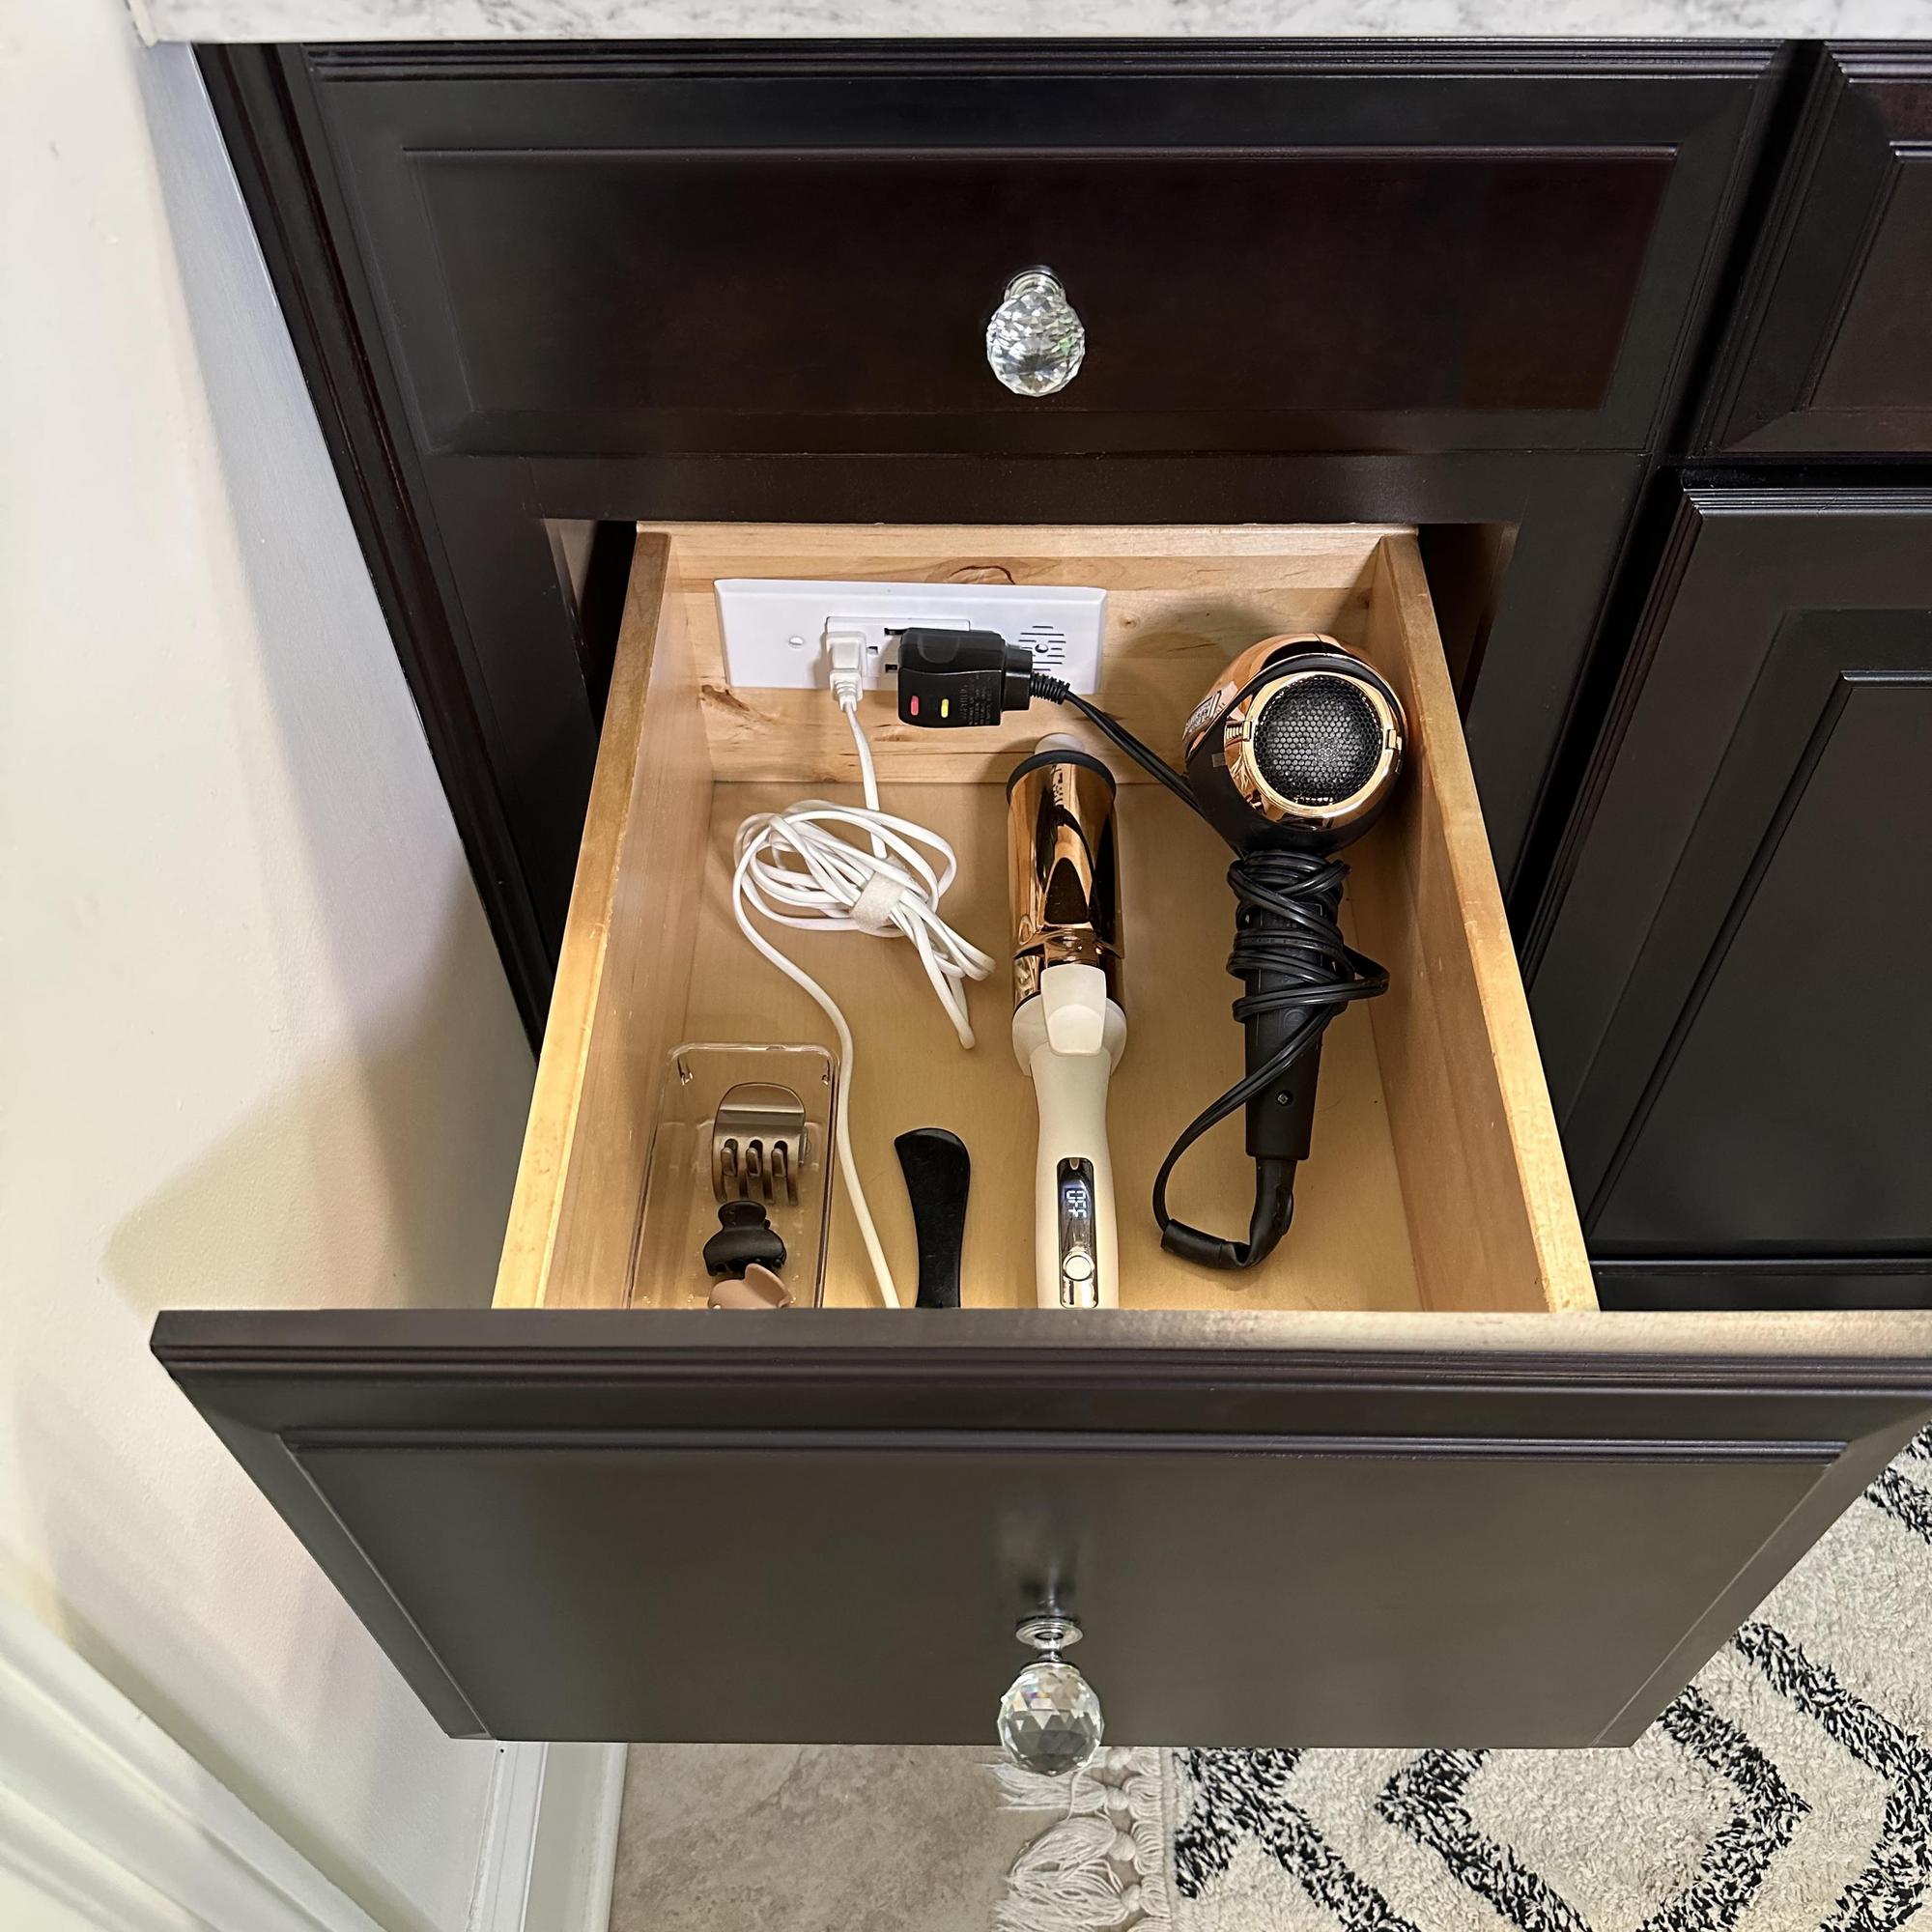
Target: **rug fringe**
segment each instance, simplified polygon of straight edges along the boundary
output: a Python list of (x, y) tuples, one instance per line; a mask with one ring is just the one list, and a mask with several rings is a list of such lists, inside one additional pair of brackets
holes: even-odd
[(1007, 1894), (995, 1913), (996, 1932), (1152, 1932), (1172, 1924), (1163, 1856), (1160, 1754), (1157, 1750), (1111, 1748), (1100, 1751), (1090, 1766), (1068, 1777), (1042, 1777), (1002, 1762), (993, 1771), (1006, 1808), (1057, 1810), (1065, 1814), (1022, 1851), (1009, 1869)]

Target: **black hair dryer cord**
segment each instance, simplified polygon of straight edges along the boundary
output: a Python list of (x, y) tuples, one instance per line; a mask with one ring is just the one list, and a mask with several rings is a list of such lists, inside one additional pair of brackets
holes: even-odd
[[(1294, 1168), (1309, 1152), (1321, 1036), (1345, 1005), (1386, 992), (1390, 980), (1384, 968), (1347, 945), (1337, 920), (1347, 866), (1341, 859), (1288, 850), (1258, 850), (1236, 857), (1226, 874), (1236, 900), (1236, 936), (1227, 968), (1247, 989), (1232, 1008), (1244, 1029), (1246, 1073), (1197, 1116), (1174, 1142), (1154, 1179), (1151, 1203), (1165, 1251), (1200, 1264), (1226, 1270), (1249, 1268), (1264, 1260), (1285, 1236), (1293, 1219)], [(1247, 1150), (1255, 1164), (1255, 1202), (1245, 1241), (1213, 1235), (1176, 1220), (1167, 1208), (1167, 1182), (1179, 1158), (1208, 1131), (1243, 1106), (1247, 1114)]]

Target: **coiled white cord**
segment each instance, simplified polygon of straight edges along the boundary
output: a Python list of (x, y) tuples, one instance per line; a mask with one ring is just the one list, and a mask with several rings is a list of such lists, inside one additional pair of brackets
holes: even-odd
[[(901, 1305), (850, 1151), (849, 1106), (855, 1061), (853, 1037), (843, 1013), (823, 987), (754, 928), (751, 911), (777, 924), (816, 931), (855, 930), (888, 938), (897, 933), (909, 939), (963, 1047), (975, 1045), (963, 982), (987, 978), (995, 962), (940, 918), (940, 903), (957, 872), (957, 858), (948, 840), (927, 829), (881, 810), (872, 757), (857, 710), (860, 676), (835, 657), (833, 688), (857, 748), (866, 803), (863, 809), (809, 798), (782, 811), (753, 813), (737, 829), (732, 893), (734, 917), (751, 945), (810, 996), (833, 1023), (840, 1051), (840, 1076), (835, 1103), (834, 1135), (839, 1168), (881, 1295), (891, 1308)], [(849, 831), (865, 837), (863, 847), (844, 835)]]

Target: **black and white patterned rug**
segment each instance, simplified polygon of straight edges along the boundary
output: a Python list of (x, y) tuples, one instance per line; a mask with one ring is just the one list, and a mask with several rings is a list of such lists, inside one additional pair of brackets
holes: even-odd
[(1932, 1892), (1932, 1429), (1889, 1468), (1633, 1748), (1567, 1752), (1456, 1750), (1109, 1750), (1070, 1783), (999, 1774), (1007, 1803), (1057, 1813), (1011, 1868), (998, 1932), (1889, 1932), (1914, 1918)]

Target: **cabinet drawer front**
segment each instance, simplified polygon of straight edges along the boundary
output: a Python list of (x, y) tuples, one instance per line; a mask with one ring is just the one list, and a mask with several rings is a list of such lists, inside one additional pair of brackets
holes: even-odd
[[(709, 1315), (164, 1316), (156, 1350), (450, 1730), (508, 1737), (980, 1744), (991, 1740), (994, 1700), (1024, 1659), (1011, 1631), (1049, 1590), (1087, 1629), (1080, 1656), (1119, 1743), (1577, 1746), (1632, 1739), (1903, 1439), (1928, 1397), (1926, 1371), (1843, 1359), (1873, 1335), (1793, 1321), (1749, 1329), (1759, 1361), (1725, 1361), (1716, 1323), (1686, 1346), (1647, 1351), (1644, 1317), (1498, 1317), (1474, 1354), (1429, 1347), (1450, 1323), (1260, 1316), (1236, 1349), (1204, 1318), (1124, 1316), (1072, 1334), (1057, 1315), (823, 1313), (787, 1358)], [(1011, 1426), (1053, 1413), (1065, 1427)]]
[(1789, 162), (1782, 193), (1768, 226), (1715, 382), (1703, 447), (1735, 452), (1910, 453), (1932, 451), (1932, 53), (1923, 48), (1846, 46), (1826, 51)]
[[(602, 1445), (554, 1440), (308, 1445), (300, 1464), (472, 1697), (481, 1726), (497, 1737), (985, 1745), (993, 1699), (1025, 1661), (1011, 1634), (1048, 1578), (1087, 1632), (1077, 1661), (1101, 1697), (1117, 1744), (1555, 1747), (1603, 1742), (1684, 1632), (1818, 1481), (1833, 1454), (1807, 1445), (1699, 1464), (1651, 1452), (1456, 1451), (1396, 1439), (1293, 1447), (1278, 1438), (1009, 1437), (993, 1442), (796, 1435), (659, 1443), (646, 1435)], [(498, 1548), (477, 1564), (477, 1523), (526, 1524), (513, 1562)]]
[[(1034, 58), (1018, 72), (901, 51), (895, 63), (826, 54), (810, 75), (752, 56), (707, 71), (642, 54), (554, 78), (537, 54), (494, 63), (487, 85), (449, 64), (424, 71), (367, 53), (313, 59), (360, 238), (429, 445), (469, 451), (566, 452), (1605, 447), (1643, 441), (1718, 248), (1766, 56), (1751, 48), (1662, 64), (1626, 49), (1565, 56), (1530, 76), (1471, 51), (1463, 71), (1398, 50), (1353, 68), (1320, 51), (1132, 74), (1127, 54)], [(1015, 397), (988, 370), (984, 328), (1011, 275), (1037, 262), (1052, 267), (1088, 327), (1086, 364), (1059, 395)]]

